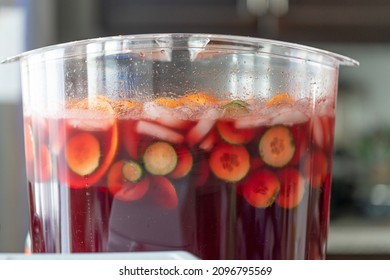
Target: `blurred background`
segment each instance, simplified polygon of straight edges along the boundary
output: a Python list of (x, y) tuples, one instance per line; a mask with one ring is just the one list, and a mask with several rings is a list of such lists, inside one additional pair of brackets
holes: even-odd
[[(384, 0), (169, 0), (0, 0), (0, 60), (24, 51), (57, 43), (89, 38), (125, 34), (164, 32), (195, 32), (246, 35), (306, 44), (349, 56), (359, 61), (361, 66), (357, 68), (341, 68), (337, 112), (333, 175), (331, 218), (328, 249), (329, 259), (348, 258), (361, 258), (390, 259), (390, 39), (390, 1)], [(0, 66), (0, 252), (23, 252), (28, 225), (28, 208), (24, 164), (21, 94), (18, 64)]]

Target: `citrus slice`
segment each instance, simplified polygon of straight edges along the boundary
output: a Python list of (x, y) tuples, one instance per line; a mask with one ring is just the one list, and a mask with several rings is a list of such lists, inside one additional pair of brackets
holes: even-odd
[[(109, 168), (115, 157), (118, 146), (118, 127), (116, 121), (112, 126), (105, 134), (104, 141), (104, 145), (101, 144), (101, 139), (96, 137), (90, 132), (80, 132), (72, 135), (71, 130), (68, 133), (71, 137), (67, 140), (64, 148), (65, 150), (60, 156), (58, 172), (60, 181), (72, 188), (83, 188), (91, 186), (100, 180)], [(86, 140), (92, 147), (84, 147), (83, 142)], [(85, 156), (78, 155), (78, 146)], [(78, 137), (71, 141), (75, 142), (70, 144), (69, 142), (73, 137)], [(96, 146), (96, 139), (98, 143)], [(96, 161), (98, 162), (96, 166)]]
[(122, 100), (118, 101), (112, 102), (112, 107), (116, 114), (116, 115), (121, 116), (127, 116), (131, 115), (138, 114), (142, 111), (142, 103), (136, 101), (128, 100)]
[(280, 93), (272, 97), (268, 100), (266, 104), (269, 106), (275, 106), (285, 104), (292, 104), (295, 102), (293, 98), (287, 93)]
[(101, 150), (99, 142), (95, 136), (88, 132), (84, 132), (76, 135), (72, 137), (67, 141), (66, 148), (66, 159), (68, 166), (72, 171), (78, 175), (83, 176), (89, 175), (96, 170), (99, 165), (99, 161), (101, 154)]
[(206, 92), (193, 92), (195, 93), (190, 93), (178, 99), (178, 101), (182, 103), (183, 105), (191, 107), (195, 107), (213, 104), (217, 103), (221, 101), (220, 99)]
[(157, 97), (159, 98), (155, 98), (153, 101), (158, 104), (168, 108), (175, 108), (183, 105), (183, 104), (180, 99), (175, 98), (161, 97)]

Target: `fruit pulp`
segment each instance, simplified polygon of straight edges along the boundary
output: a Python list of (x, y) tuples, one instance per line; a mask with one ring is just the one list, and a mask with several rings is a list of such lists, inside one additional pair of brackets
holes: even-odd
[[(96, 114), (88, 114), (88, 108), (79, 108), (70, 102), (65, 113), (59, 116), (25, 116), (25, 133), (27, 173), (30, 197), (32, 252), (116, 252), (185, 250), (202, 259), (324, 259), (328, 226), (334, 118), (334, 107), (331, 102), (306, 100), (292, 104), (261, 101), (254, 102), (214, 100), (198, 104), (191, 99), (190, 106), (181, 100), (176, 107), (150, 101), (135, 107), (130, 101), (117, 101), (101, 98)], [(189, 106), (193, 115), (188, 114)]]

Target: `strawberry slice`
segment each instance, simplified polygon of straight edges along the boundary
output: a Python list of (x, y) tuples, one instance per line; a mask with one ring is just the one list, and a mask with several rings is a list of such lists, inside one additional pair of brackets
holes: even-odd
[(333, 146), (334, 125), (334, 123), (335, 119), (329, 116), (323, 116), (321, 119), (322, 124), (324, 132), (324, 149), (330, 152)]
[(202, 154), (198, 154), (197, 160), (193, 162), (192, 181), (193, 183), (196, 188), (199, 188), (204, 187), (210, 175), (210, 170), (208, 160), (204, 153), (200, 153)]
[(138, 182), (134, 183), (129, 182), (125, 184), (115, 193), (114, 198), (123, 201), (135, 201), (141, 199), (146, 194), (148, 190), (150, 185), (150, 181), (149, 177), (146, 176)]
[(235, 127), (233, 122), (227, 121), (218, 121), (216, 125), (218, 131), (220, 136), (227, 142), (231, 144), (244, 144), (249, 142), (254, 138), (255, 134), (255, 130), (253, 129), (238, 129)]
[(304, 162), (303, 171), (304, 169), (304, 175), (309, 179), (310, 185), (310, 186), (314, 188), (318, 188), (322, 186), (325, 180), (330, 168), (326, 157), (324, 153), (320, 150), (316, 150), (307, 156)]
[(132, 119), (127, 119), (129, 120), (122, 120), (120, 123), (119, 131), (121, 135), (120, 140), (125, 148), (131, 159), (138, 160), (140, 157), (139, 146), (140, 136), (136, 131), (137, 121), (136, 121)]
[(152, 178), (152, 182), (150, 190), (150, 194), (154, 202), (160, 206), (165, 209), (172, 210), (178, 207), (178, 197), (175, 189), (173, 185), (170, 180), (163, 176), (153, 176)]
[(290, 162), (293, 165), (299, 165), (299, 164), (305, 157), (309, 151), (309, 137), (308, 135), (309, 127), (308, 123), (304, 124), (291, 127), (291, 130), (296, 147), (293, 157)]
[(315, 144), (318, 148), (324, 149), (329, 151), (332, 149), (333, 139), (334, 122), (334, 118), (329, 116), (314, 116), (312, 122), (313, 136), (313, 140)]
[(136, 132), (139, 134), (146, 135), (175, 144), (181, 144), (184, 140), (184, 136), (174, 130), (158, 124), (146, 121), (139, 121), (136, 126)]
[(108, 188), (111, 194), (117, 199), (123, 201), (135, 201), (141, 199), (145, 195), (149, 188), (150, 183), (150, 179), (146, 176), (137, 182), (130, 182), (123, 176), (123, 172), (124, 160), (116, 162), (110, 167), (107, 178), (107, 182)]
[(278, 174), (281, 185), (280, 191), (278, 197), (276, 198), (276, 202), (280, 207), (285, 208), (293, 208), (297, 206), (303, 198), (305, 187), (305, 181), (303, 177), (297, 169), (289, 167), (281, 169)]
[(248, 203), (254, 207), (259, 208), (265, 208), (273, 204), (280, 190), (280, 182), (278, 178), (275, 173), (267, 169), (263, 169), (257, 171), (252, 174), (240, 184), (238, 189), (241, 190), (244, 197)]
[(177, 156), (177, 164), (175, 168), (168, 176), (173, 179), (178, 179), (188, 175), (192, 168), (193, 164), (193, 157), (190, 151), (186, 146), (181, 145), (179, 146), (175, 146), (174, 148), (176, 152)]
[(262, 159), (258, 156), (254, 156), (256, 157), (251, 157), (250, 160), (250, 170), (249, 170), (251, 173), (254, 172), (265, 165), (265, 164)]
[(313, 116), (312, 123), (312, 130), (313, 140), (316, 145), (320, 148), (323, 148), (325, 145), (324, 134), (325, 132), (320, 117), (316, 116)]

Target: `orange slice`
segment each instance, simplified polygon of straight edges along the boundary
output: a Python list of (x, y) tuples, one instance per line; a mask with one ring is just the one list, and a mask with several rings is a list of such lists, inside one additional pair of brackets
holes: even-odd
[(99, 140), (90, 133), (86, 132), (82, 132), (74, 136), (68, 140), (66, 148), (66, 158), (68, 166), (72, 171), (81, 176), (85, 176), (91, 174), (96, 170), (99, 165), (99, 161), (101, 154)]
[(180, 98), (179, 97), (179, 101), (188, 106), (193, 106), (193, 107), (205, 105), (213, 104), (217, 103), (221, 101), (220, 99), (208, 93), (204, 92), (196, 92), (184, 96)]
[[(98, 138), (100, 155), (98, 165), (96, 167), (96, 153), (91, 153), (91, 157), (89, 161), (85, 160), (85, 164), (75, 164), (73, 167), (69, 166), (69, 154), (67, 159), (65, 158), (60, 160), (59, 173), (60, 181), (72, 188), (86, 188), (98, 182), (106, 173), (115, 158), (118, 146), (118, 126), (116, 120), (108, 132), (109, 135), (105, 141), (104, 145), (101, 145), (101, 139)], [(88, 142), (90, 143), (96, 142), (90, 136), (86, 136), (87, 140), (92, 140)], [(98, 151), (96, 143), (90, 144), (96, 147), (92, 149)], [(80, 132), (85, 135), (92, 135), (88, 132)], [(61, 166), (65, 162), (67, 166)], [(90, 147), (85, 149), (92, 150)]]
[(110, 99), (104, 96), (98, 95), (97, 96), (93, 96), (85, 98), (77, 102), (70, 102), (68, 103), (72, 109), (86, 109), (98, 112), (107, 113), (113, 113), (113, 110), (110, 104)]
[(280, 93), (270, 98), (267, 103), (268, 106), (275, 106), (285, 104), (292, 104), (295, 102), (293, 98), (287, 93)]
[(154, 102), (165, 107), (170, 108), (175, 108), (183, 105), (182, 101), (178, 99), (165, 97), (159, 97), (155, 99), (154, 98)]
[(138, 113), (142, 110), (142, 103), (140, 102), (129, 100), (119, 100), (121, 101), (116, 101), (112, 103), (113, 110), (114, 110), (117, 115), (127, 115), (127, 114), (135, 112)]

